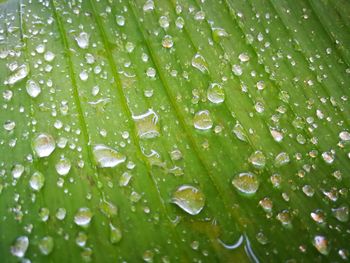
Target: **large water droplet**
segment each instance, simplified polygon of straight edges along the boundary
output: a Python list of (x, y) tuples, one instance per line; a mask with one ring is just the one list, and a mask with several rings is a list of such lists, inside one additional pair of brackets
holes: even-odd
[(93, 215), (90, 209), (86, 207), (81, 207), (83, 208), (79, 208), (78, 212), (75, 214), (74, 218), (74, 222), (79, 226), (88, 226), (91, 221)]
[(32, 147), (38, 157), (46, 157), (50, 155), (55, 149), (56, 146), (54, 138), (50, 135), (45, 133), (39, 133), (34, 139), (32, 143)]
[(237, 123), (233, 129), (233, 132), (239, 140), (243, 141), (247, 141), (247, 137), (244, 130), (243, 126), (241, 124)]
[(50, 236), (45, 236), (40, 240), (38, 245), (40, 252), (44, 255), (48, 255), (53, 251), (54, 245), (54, 239)]
[(26, 90), (29, 96), (33, 98), (35, 98), (41, 93), (41, 89), (39, 85), (36, 82), (32, 80), (28, 80), (26, 84)]
[(211, 119), (210, 112), (207, 110), (201, 110), (196, 113), (193, 119), (193, 123), (195, 128), (201, 130), (208, 130), (208, 129), (212, 128), (213, 124), (212, 117)]
[(144, 139), (148, 139), (158, 137), (160, 134), (160, 129), (158, 120), (158, 116), (152, 109), (148, 109), (144, 114), (138, 115), (132, 115), (133, 119), (135, 122), (137, 130), (137, 134), (140, 138)]
[(33, 190), (38, 191), (40, 191), (43, 186), (44, 186), (45, 182), (45, 178), (43, 174), (37, 171), (38, 172), (34, 172), (29, 181), (30, 186)]
[(30, 69), (28, 64), (24, 64), (20, 66), (9, 76), (9, 77), (7, 81), (8, 84), (12, 85), (23, 79), (28, 76)]
[(83, 49), (87, 49), (89, 46), (89, 39), (90, 35), (85, 32), (81, 32), (78, 36), (75, 37), (75, 39), (79, 47)]
[(125, 162), (126, 158), (124, 155), (111, 148), (101, 144), (99, 145), (95, 145), (93, 149), (93, 154), (98, 166), (102, 168), (109, 167), (114, 167), (121, 163)]
[(21, 177), (24, 171), (24, 166), (20, 164), (15, 164), (12, 169), (11, 172), (12, 175), (14, 179), (17, 179)]
[(350, 133), (347, 131), (343, 131), (339, 133), (339, 138), (344, 141), (350, 141)]
[(14, 243), (11, 247), (11, 254), (19, 258), (25, 257), (24, 256), (28, 248), (29, 244), (29, 240), (27, 236), (21, 236), (17, 238)]
[(275, 158), (275, 166), (278, 167), (288, 164), (290, 162), (290, 158), (288, 154), (286, 152), (282, 152), (278, 154)]
[(257, 191), (259, 187), (259, 183), (258, 179), (256, 175), (250, 172), (242, 172), (244, 173), (240, 173), (235, 176), (232, 181), (233, 186), (242, 193), (249, 195), (255, 194)]
[(192, 59), (192, 66), (196, 68), (202, 72), (203, 73), (208, 72), (208, 65), (206, 61), (203, 56), (199, 54), (195, 54), (195, 55)]
[(183, 185), (176, 189), (172, 196), (172, 203), (176, 204), (178, 206), (186, 212), (192, 215), (196, 215), (200, 213), (203, 208), (205, 204), (205, 197), (201, 190), (189, 185)]
[(208, 88), (207, 92), (207, 96), (208, 100), (212, 102), (213, 103), (217, 104), (222, 103), (225, 99), (225, 95), (223, 87), (220, 84), (216, 83), (212, 83)]

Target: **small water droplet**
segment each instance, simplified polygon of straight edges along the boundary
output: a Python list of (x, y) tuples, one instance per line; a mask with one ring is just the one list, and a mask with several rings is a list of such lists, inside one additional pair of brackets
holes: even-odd
[(20, 164), (15, 164), (12, 169), (11, 172), (12, 175), (14, 179), (17, 179), (21, 177), (24, 171), (24, 166)]
[(243, 126), (241, 124), (237, 123), (233, 129), (233, 132), (238, 139), (242, 141), (247, 141), (247, 137), (244, 130)]
[(248, 54), (246, 53), (241, 53), (238, 58), (240, 58), (238, 59), (242, 62), (248, 62), (250, 58)]
[(53, 251), (54, 247), (54, 239), (50, 236), (45, 236), (40, 240), (38, 245), (40, 252), (44, 255), (48, 255)]
[(154, 5), (154, 1), (152, 0), (147, 0), (143, 6), (143, 11), (146, 12), (154, 10), (155, 6)]
[(241, 76), (243, 73), (243, 71), (240, 65), (236, 65), (236, 64), (232, 66), (232, 72), (237, 76)]
[(350, 133), (347, 131), (343, 131), (339, 133), (339, 138), (344, 141), (350, 141)]
[(124, 26), (125, 24), (125, 17), (121, 15), (117, 15), (116, 17), (116, 21), (119, 26)]
[(228, 36), (228, 33), (222, 28), (212, 28), (212, 37), (214, 41), (218, 43), (223, 38)]
[(193, 120), (193, 124), (196, 129), (203, 130), (207, 130), (212, 128), (213, 124), (213, 122), (209, 111), (207, 110), (200, 110), (202, 111), (198, 111), (194, 116)]
[(24, 64), (20, 66), (9, 76), (9, 77), (7, 81), (8, 84), (11, 85), (12, 85), (23, 79), (28, 76), (30, 69), (28, 64)]
[(71, 168), (71, 163), (68, 159), (64, 158), (61, 158), (56, 164), (55, 166), (56, 170), (59, 175), (63, 175), (63, 176), (68, 174)]
[(324, 255), (328, 255), (330, 251), (329, 243), (326, 237), (320, 235), (316, 235), (313, 240), (313, 244), (316, 249), (322, 254)]
[(284, 210), (280, 212), (279, 212), (276, 217), (282, 224), (282, 225), (287, 226), (289, 226), (291, 223), (291, 216), (289, 211), (288, 210)]
[(20, 258), (24, 257), (29, 245), (29, 240), (27, 236), (21, 236), (17, 238), (14, 243), (11, 247), (11, 254), (19, 258)]
[(188, 185), (182, 185), (173, 193), (171, 201), (182, 209), (189, 214), (194, 215), (195, 215), (199, 214), (202, 210), (205, 204), (205, 197), (201, 190), (192, 186)]
[(28, 80), (26, 83), (26, 90), (29, 96), (33, 98), (35, 98), (41, 93), (41, 89), (39, 85), (39, 83), (38, 85), (35, 81), (31, 80)]
[(248, 195), (252, 195), (256, 193), (259, 187), (259, 183), (258, 179), (256, 175), (250, 172), (242, 172), (244, 173), (240, 173), (235, 176), (232, 181), (233, 186), (242, 193)]
[(66, 209), (64, 208), (58, 208), (56, 212), (56, 218), (59, 220), (64, 220), (66, 216)]
[(122, 238), (122, 234), (121, 230), (117, 227), (116, 227), (111, 224), (109, 224), (110, 228), (110, 241), (112, 244), (116, 244), (119, 243)]
[(323, 152), (322, 154), (322, 157), (325, 162), (329, 164), (332, 164), (334, 162), (335, 158), (335, 154), (331, 151), (327, 152)]
[(45, 183), (45, 178), (43, 174), (37, 171), (38, 172), (34, 172), (29, 181), (30, 186), (33, 190), (38, 191), (40, 191), (44, 185)]
[(161, 16), (159, 19), (159, 24), (162, 28), (167, 29), (169, 26), (169, 18), (166, 16)]
[(81, 207), (83, 208), (79, 208), (78, 212), (76, 213), (74, 217), (74, 221), (76, 225), (81, 226), (83, 227), (88, 226), (92, 219), (93, 215), (90, 209), (86, 207)]
[(208, 88), (207, 92), (207, 96), (208, 100), (215, 104), (217, 104), (222, 103), (225, 99), (225, 95), (223, 87), (219, 84), (217, 83), (211, 83)]
[(34, 139), (32, 143), (32, 147), (38, 157), (46, 157), (50, 155), (55, 149), (56, 146), (54, 138), (50, 135), (46, 133), (39, 133)]
[(254, 154), (253, 152), (249, 158), (249, 161), (255, 168), (260, 169), (264, 168), (266, 163), (266, 158), (264, 154), (260, 151), (255, 151)]
[(172, 36), (168, 35), (165, 35), (162, 40), (162, 46), (165, 48), (169, 48), (173, 47), (173, 43), (174, 44)]
[(286, 152), (282, 152), (278, 154), (275, 158), (275, 166), (278, 167), (288, 164), (290, 162), (290, 158), (288, 154)]
[(126, 158), (124, 155), (111, 148), (101, 144), (99, 145), (95, 145), (93, 149), (93, 153), (95, 160), (97, 164), (100, 168), (110, 167), (114, 167), (121, 163), (125, 162)]
[(47, 51), (44, 55), (44, 59), (48, 62), (52, 62), (54, 60), (55, 56), (55, 54), (53, 52), (49, 51)]
[(81, 32), (78, 36), (75, 37), (76, 42), (79, 47), (83, 49), (87, 49), (89, 46), (89, 38), (90, 38), (89, 34), (85, 32)]
[(192, 66), (199, 70), (203, 73), (208, 72), (208, 65), (204, 57), (201, 55), (197, 53), (197, 55), (196, 53), (192, 59)]
[(145, 139), (149, 139), (157, 137), (160, 135), (160, 129), (158, 120), (158, 116), (152, 109), (148, 109), (147, 112), (144, 113), (140, 115), (133, 115), (132, 117), (135, 122), (137, 130), (137, 134), (139, 138)]
[(349, 207), (347, 205), (343, 205), (337, 208), (333, 208), (332, 211), (333, 216), (339, 221), (342, 222), (347, 222), (349, 219)]
[(3, 126), (5, 130), (10, 132), (11, 131), (15, 128), (16, 124), (15, 122), (11, 120), (7, 120), (7, 122), (6, 120)]

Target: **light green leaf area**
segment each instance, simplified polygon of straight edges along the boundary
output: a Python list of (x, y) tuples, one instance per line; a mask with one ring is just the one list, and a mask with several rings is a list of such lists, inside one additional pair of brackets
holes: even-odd
[(350, 244), (349, 206), (350, 166), (350, 2), (345, 0), (222, 0), (218, 1), (182, 0), (153, 1), (149, 0), (69, 0), (8, 0), (0, 3), (0, 262), (304, 262), (340, 262), (349, 260)]

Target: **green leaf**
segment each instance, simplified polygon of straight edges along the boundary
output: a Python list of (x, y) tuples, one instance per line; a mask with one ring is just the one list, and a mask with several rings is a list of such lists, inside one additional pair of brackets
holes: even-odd
[(0, 132), (0, 262), (211, 262), (329, 262), (349, 261), (350, 113), (349, 101), (350, 69), (350, 3), (344, 0), (275, 0), (223, 1), (171, 0), (163, 1), (141, 0), (57, 1), (8, 0), (0, 2), (0, 81), (1, 85)]

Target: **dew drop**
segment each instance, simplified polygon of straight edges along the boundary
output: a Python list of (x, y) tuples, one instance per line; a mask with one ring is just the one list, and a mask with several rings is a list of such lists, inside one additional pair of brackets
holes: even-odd
[(238, 139), (242, 141), (247, 141), (247, 137), (244, 130), (243, 126), (241, 124), (237, 123), (233, 129), (233, 132)]
[(220, 84), (216, 83), (211, 83), (208, 88), (207, 93), (207, 97), (209, 101), (215, 104), (219, 104), (223, 102), (225, 99), (225, 95), (223, 87)]
[(71, 168), (71, 163), (68, 159), (64, 158), (61, 158), (56, 164), (55, 166), (56, 170), (59, 175), (67, 175), (69, 172)]
[(15, 122), (11, 120), (7, 120), (7, 122), (6, 120), (3, 126), (5, 130), (10, 132), (11, 131), (15, 128), (16, 124)]
[(209, 111), (207, 110), (200, 110), (202, 111), (198, 111), (194, 116), (193, 120), (193, 124), (196, 129), (203, 130), (207, 130), (212, 128), (213, 124), (213, 122)]
[(289, 211), (288, 210), (284, 210), (280, 212), (279, 212), (276, 217), (282, 224), (283, 225), (287, 226), (291, 224), (291, 216)]
[(172, 195), (172, 197), (171, 202), (175, 204), (186, 212), (191, 215), (195, 215), (199, 214), (202, 210), (205, 204), (205, 197), (201, 190), (192, 186), (188, 185), (183, 185), (176, 189), (176, 190)]
[(137, 134), (139, 138), (145, 139), (149, 139), (157, 137), (160, 135), (160, 129), (159, 125), (158, 116), (152, 109), (148, 109), (147, 112), (144, 113), (140, 115), (133, 115), (132, 117), (135, 122), (137, 130)]
[(324, 152), (322, 153), (322, 157), (325, 162), (329, 164), (332, 164), (334, 162), (335, 158), (335, 154), (331, 151), (329, 152)]
[(76, 42), (79, 47), (83, 49), (87, 49), (89, 46), (89, 38), (90, 38), (89, 34), (85, 32), (81, 32), (78, 36), (75, 37)]
[(206, 61), (203, 56), (197, 53), (197, 55), (196, 53), (192, 59), (192, 63), (191, 61), (193, 67), (197, 69), (203, 73), (208, 72), (208, 65)]
[(232, 66), (232, 72), (237, 76), (241, 76), (243, 73), (243, 71), (240, 65), (236, 65), (236, 64)]
[(27, 236), (21, 236), (17, 238), (14, 243), (11, 247), (11, 254), (19, 258), (20, 258), (24, 257), (29, 245), (29, 240)]
[(40, 240), (38, 245), (40, 252), (44, 255), (48, 255), (53, 251), (54, 247), (54, 239), (50, 236), (45, 236)]
[(65, 219), (66, 215), (66, 209), (64, 208), (58, 208), (56, 212), (56, 217), (57, 219), (62, 221), (63, 220)]
[(252, 195), (256, 193), (259, 187), (259, 182), (256, 175), (250, 172), (245, 172), (237, 174), (234, 178), (233, 177), (232, 184), (233, 186), (242, 193), (248, 195)]
[(339, 138), (344, 141), (350, 141), (350, 133), (346, 131), (343, 131), (339, 133)]
[(249, 158), (249, 161), (255, 168), (260, 169), (264, 168), (266, 163), (266, 158), (264, 154), (260, 151), (255, 151), (254, 154), (253, 152)]
[(121, 163), (125, 162), (126, 158), (124, 155), (111, 148), (101, 144), (97, 145), (95, 145), (93, 149), (93, 153), (95, 160), (97, 164), (100, 168), (113, 167), (114, 167)]
[(30, 69), (28, 64), (24, 64), (20, 66), (9, 76), (9, 77), (7, 81), (8, 84), (12, 85), (23, 79), (28, 76)]
[(121, 230), (117, 227), (113, 226), (110, 222), (109, 227), (110, 225), (110, 241), (112, 244), (116, 244), (119, 243), (122, 238), (122, 234)]
[(324, 255), (328, 255), (330, 251), (329, 243), (325, 236), (317, 235), (313, 238), (313, 244), (314, 246), (319, 252), (320, 253)]
[(53, 52), (49, 51), (47, 51), (44, 55), (44, 59), (48, 62), (52, 62), (54, 60), (55, 56), (55, 54)]
[(74, 219), (75, 224), (79, 226), (84, 226), (82, 227), (88, 226), (92, 219), (93, 215), (90, 209), (86, 207), (81, 207), (83, 208), (79, 208), (78, 212), (75, 214)]
[(116, 21), (119, 26), (124, 26), (125, 24), (125, 17), (121, 15), (117, 15), (116, 17)]
[(21, 177), (24, 171), (24, 166), (20, 164), (15, 164), (12, 169), (11, 172), (12, 175), (14, 179), (17, 179)]
[(212, 37), (214, 41), (218, 43), (223, 38), (228, 36), (228, 33), (222, 28), (212, 28)]
[(250, 58), (248, 54), (246, 53), (241, 53), (238, 58), (240, 58), (238, 59), (242, 62), (248, 62)]
[(286, 152), (282, 152), (278, 154), (275, 158), (275, 166), (278, 167), (288, 164), (290, 162), (290, 158), (288, 154)]
[(173, 47), (173, 43), (174, 44), (172, 36), (168, 35), (165, 35), (162, 40), (162, 46), (165, 48), (169, 48)]
[(56, 146), (54, 138), (50, 135), (45, 133), (39, 133), (34, 139), (32, 143), (32, 147), (38, 157), (46, 157), (50, 155), (55, 149)]
[(33, 98), (35, 98), (41, 93), (41, 89), (39, 85), (39, 83), (38, 85), (35, 81), (31, 80), (28, 80), (26, 83), (26, 90), (29, 96)]
[(347, 205), (343, 205), (337, 208), (333, 208), (332, 211), (333, 216), (339, 221), (342, 222), (347, 222), (349, 219), (349, 207)]
[(45, 178), (43, 174), (37, 171), (38, 172), (34, 172), (29, 181), (30, 186), (33, 190), (38, 191), (40, 191), (44, 185), (45, 183)]
[(143, 6), (143, 11), (146, 12), (154, 10), (155, 6), (154, 5), (154, 1), (152, 0), (147, 0)]

